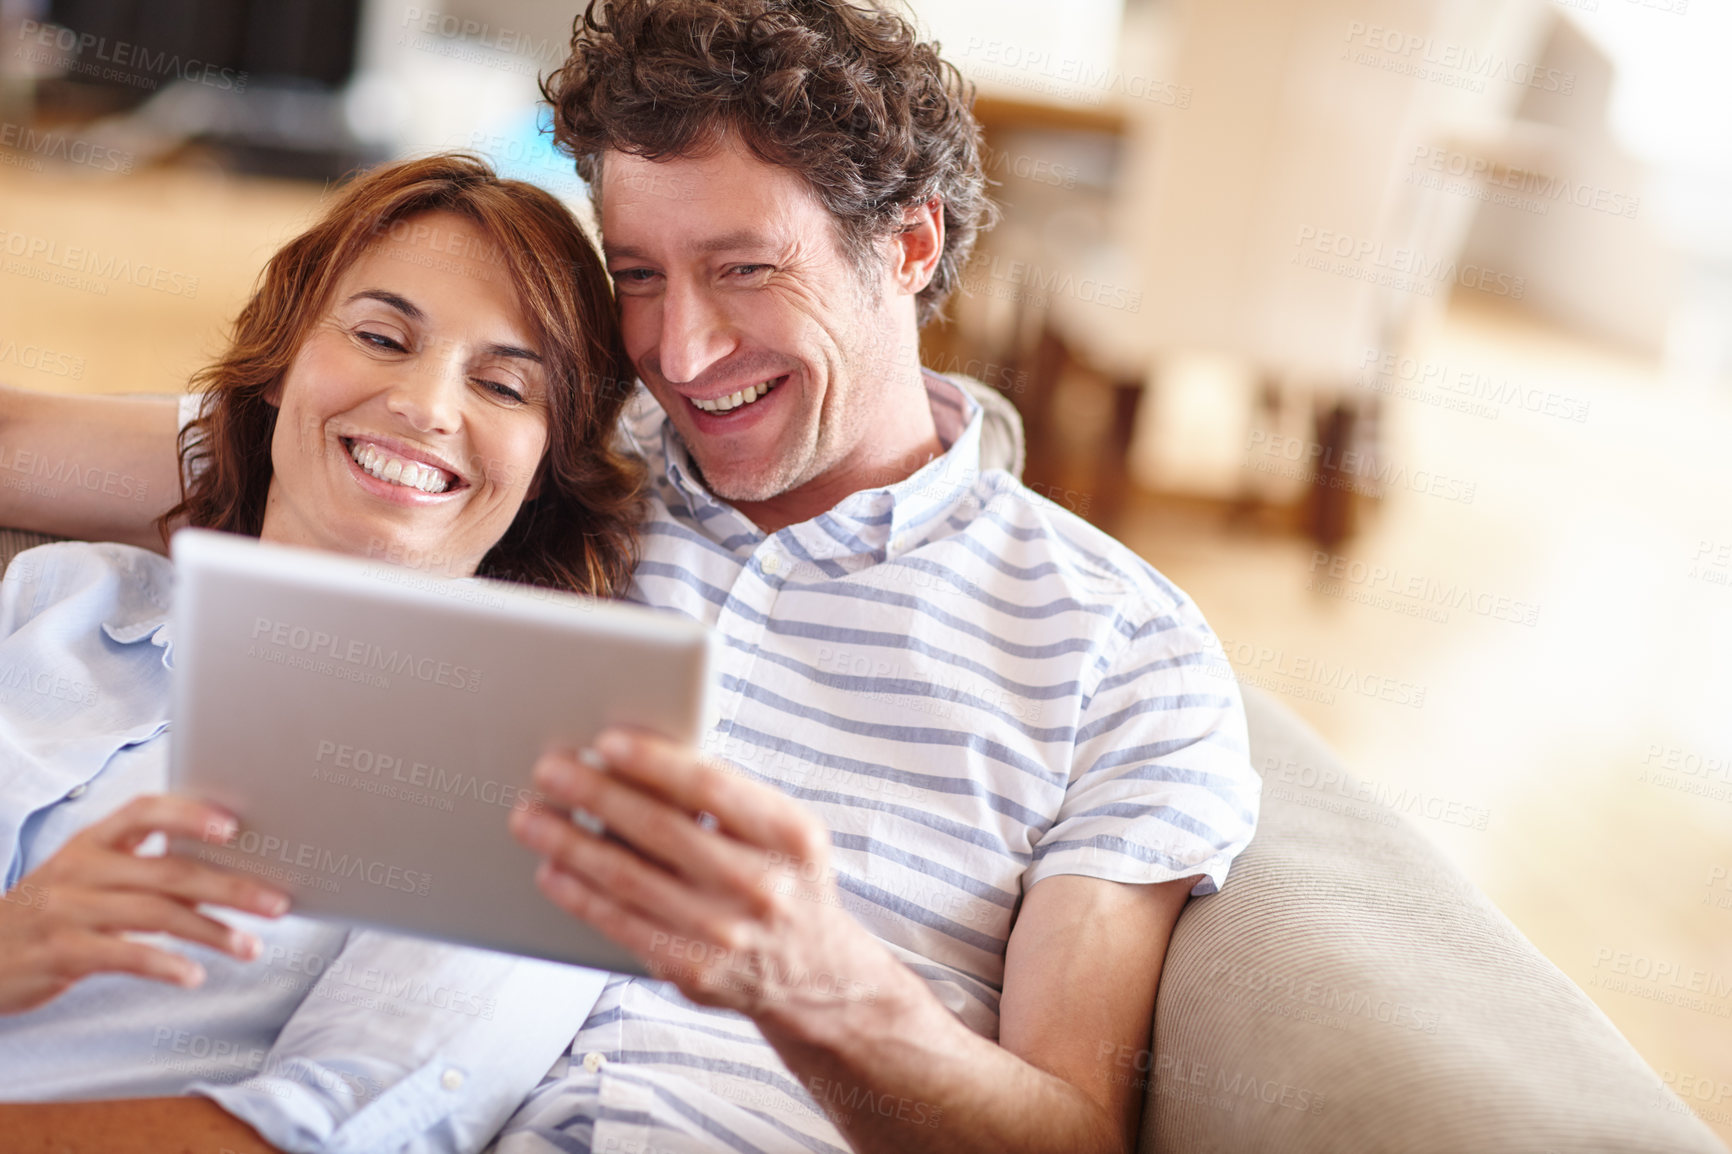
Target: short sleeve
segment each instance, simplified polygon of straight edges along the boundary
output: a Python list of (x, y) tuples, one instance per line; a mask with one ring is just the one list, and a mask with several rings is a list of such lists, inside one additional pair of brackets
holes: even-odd
[(1024, 887), (1055, 874), (1072, 874), (1130, 883), (1155, 883), (1202, 874), (1191, 892), (1199, 897), (1219, 890), (1231, 863), (1254, 835), (1259, 809), (1260, 780), (1250, 762), (1243, 703), (1230, 666), (1219, 660), (1219, 645), (1191, 602), (1183, 601), (1137, 626), (1082, 708), (1070, 778), (1058, 817), (1038, 842)]

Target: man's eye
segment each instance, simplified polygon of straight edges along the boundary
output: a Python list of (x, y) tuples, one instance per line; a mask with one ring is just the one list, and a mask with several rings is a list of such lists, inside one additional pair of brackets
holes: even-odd
[(394, 351), (405, 351), (404, 346), (393, 338), (381, 333), (359, 330), (356, 334), (359, 339), (375, 347), (387, 349)]
[(731, 267), (730, 273), (738, 277), (750, 278), (768, 270), (772, 267), (766, 264), (745, 264)]
[(637, 284), (645, 283), (655, 275), (654, 270), (643, 268), (630, 268), (616, 271), (610, 274), (616, 283)]

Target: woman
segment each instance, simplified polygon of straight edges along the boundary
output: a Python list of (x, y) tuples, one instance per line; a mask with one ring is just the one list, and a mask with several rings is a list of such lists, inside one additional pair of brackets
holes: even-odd
[[(588, 1009), (580, 970), (285, 918), (283, 894), (186, 858), (137, 852), (156, 833), (226, 840), (234, 820), (209, 805), (160, 793), (166, 782), (171, 565), (158, 555), (120, 544), (61, 543), (21, 554), (0, 584), (0, 667), (23, 672), (0, 703), (0, 832), (10, 860), (0, 930), (0, 1095), (14, 1100), (139, 1098), (99, 1111), (0, 1106), (0, 1132), (27, 1137), (33, 1125), (63, 1139), (85, 1118), (162, 1122), (181, 1136), (197, 1125), (228, 1141), (207, 1100), (150, 1101), (202, 1093), (283, 1149), (478, 1149), (568, 1042)], [(316, 225), (272, 258), (223, 358), (200, 374), (203, 415), (182, 435), (183, 501), (161, 520), (254, 535), (269, 541), (414, 563), (454, 576), (483, 575), (603, 596), (622, 587), (631, 571), (639, 473), (610, 441), (632, 375), (618, 343), (606, 273), (575, 221), (551, 196), (464, 157), (440, 156), (374, 170), (351, 185)]]

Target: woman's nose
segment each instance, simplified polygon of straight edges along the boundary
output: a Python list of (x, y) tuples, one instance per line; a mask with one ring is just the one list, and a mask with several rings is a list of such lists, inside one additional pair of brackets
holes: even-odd
[(425, 358), (412, 365), (394, 382), (387, 399), (387, 407), (418, 431), (427, 434), (446, 434), (454, 432), (461, 424), (461, 405), (467, 389), (467, 365), (461, 358), (452, 352)]

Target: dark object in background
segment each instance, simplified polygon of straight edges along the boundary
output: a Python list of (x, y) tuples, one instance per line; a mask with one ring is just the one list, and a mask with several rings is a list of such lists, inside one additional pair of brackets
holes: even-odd
[(130, 125), (152, 140), (141, 152), (160, 156), (186, 146), (201, 146), (228, 168), (265, 175), (332, 181), (373, 158), (346, 127), (340, 92), (354, 71), (362, 0), (53, 0), (44, 21), (66, 30), (49, 39), (25, 37), (25, 47), (60, 53), (64, 75), (39, 85), (38, 108), (72, 115), (134, 112)]

